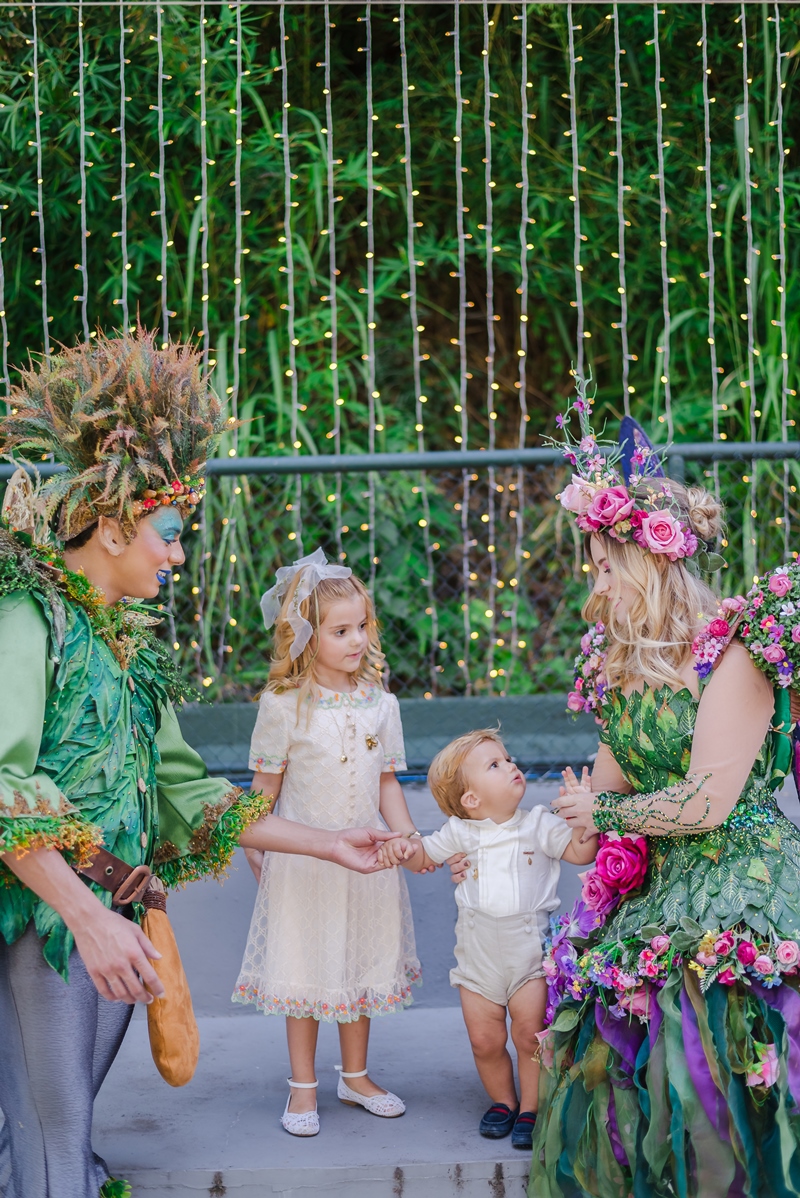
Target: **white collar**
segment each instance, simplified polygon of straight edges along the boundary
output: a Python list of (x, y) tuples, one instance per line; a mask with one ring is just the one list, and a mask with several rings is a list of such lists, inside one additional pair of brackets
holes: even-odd
[(484, 828), (487, 830), (498, 830), (513, 829), (520, 823), (527, 812), (523, 811), (518, 807), (513, 816), (499, 824), (490, 818), (485, 818), (481, 820), (469, 820), (468, 822), (479, 828)]

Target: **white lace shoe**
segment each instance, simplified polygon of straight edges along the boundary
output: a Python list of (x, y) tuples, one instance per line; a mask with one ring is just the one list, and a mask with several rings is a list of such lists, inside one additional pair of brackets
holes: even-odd
[[(281, 1119), (281, 1123), (285, 1130), (296, 1137), (316, 1136), (320, 1130), (320, 1125), (318, 1111), (296, 1113), (289, 1111), (290, 1094), (284, 1113)], [(304, 1089), (316, 1089), (319, 1083), (297, 1083), (287, 1078), (288, 1083), (291, 1088)]]
[(356, 1073), (347, 1073), (343, 1071), (341, 1066), (336, 1066), (339, 1076), (337, 1095), (340, 1101), (348, 1105), (360, 1105), (372, 1114), (384, 1118), (395, 1118), (404, 1114), (406, 1109), (405, 1105), (401, 1099), (391, 1092), (370, 1096), (365, 1096), (355, 1091), (346, 1084), (345, 1078), (363, 1077), (367, 1075), (367, 1069)]

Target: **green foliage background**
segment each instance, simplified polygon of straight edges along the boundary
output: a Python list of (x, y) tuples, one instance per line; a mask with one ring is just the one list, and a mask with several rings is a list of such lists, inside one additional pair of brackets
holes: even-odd
[[(333, 477), (309, 480), (298, 526), (295, 482), (216, 482), (178, 594), (170, 634), (200, 674), (227, 695), (262, 678), (267, 639), (259, 625), (256, 598), (277, 565), (319, 540), (367, 575), (372, 569), (365, 532), (371, 486), (376, 499), (376, 593), (396, 685), (402, 690), (482, 688), (548, 689), (565, 681), (582, 584), (572, 536), (557, 524), (552, 474), (531, 475), (526, 488), (525, 559), (520, 557), (508, 478), (498, 480), (497, 576), (521, 598), (508, 608), (496, 601), (484, 528), (488, 478), (482, 470), (473, 487), (472, 586), (464, 625), (457, 479), (429, 478), (430, 532), (440, 546), (432, 572), (422, 544), (420, 477), (344, 477), (341, 522)], [(490, 408), (497, 410), (497, 445), (517, 445), (520, 252), (521, 121), (530, 128), (530, 274), (527, 445), (552, 432), (575, 355), (572, 170), (569, 124), (566, 4), (528, 5), (528, 103), (520, 102), (521, 5), (490, 5), (496, 328), (496, 394), (487, 401), (482, 9), (465, 4), (460, 11), (467, 249), (469, 446), (487, 445)], [(752, 405), (760, 440), (781, 439), (782, 368), (779, 314), (775, 28), (773, 4), (747, 4), (753, 229), (757, 253), (756, 394), (746, 389), (744, 159), (739, 5), (708, 5), (711, 110), (720, 427), (727, 440), (748, 439)], [(277, 7), (244, 5), (243, 288), (239, 455), (291, 453), (286, 304), (279, 19)], [(458, 299), (454, 148), (453, 7), (409, 4), (406, 11), (416, 233), (426, 448), (454, 448), (458, 434)], [(669, 4), (660, 17), (672, 339), (671, 377), (676, 441), (711, 437), (707, 270), (700, 4)], [(300, 454), (331, 451), (334, 420), (329, 355), (328, 256), (322, 6), (305, 4), (286, 11), (297, 306)], [(619, 319), (612, 5), (575, 5), (583, 272), (588, 358), (598, 386), (598, 407), (612, 427), (623, 411)], [(377, 450), (417, 448), (409, 314), (398, 6), (373, 7), (376, 284)], [(652, 5), (621, 4), (627, 282), (633, 413), (663, 441), (661, 279)], [(331, 60), (335, 171), (342, 452), (363, 452), (368, 446), (366, 287), (365, 8), (332, 5)], [(30, 7), (0, 6), (0, 211), (10, 362), (42, 346)], [(37, 8), (50, 335), (68, 344), (80, 335), (80, 274), (77, 8)], [(163, 28), (170, 330), (188, 337), (202, 326), (200, 272), (199, 7), (164, 5)], [(119, 11), (110, 5), (84, 9), (89, 303), (91, 325), (118, 325), (121, 270), (119, 231)], [(217, 387), (231, 387), (234, 295), (235, 7), (206, 4), (210, 283), (208, 306)], [(129, 293), (145, 324), (160, 324), (156, 42), (154, 8), (126, 8)], [(728, 589), (739, 589), (742, 575), (775, 563), (783, 548), (783, 467), (764, 463), (758, 469), (756, 520), (749, 517), (749, 470), (724, 467), (720, 477), (731, 515)], [(785, 141), (790, 421), (796, 419), (800, 225), (796, 88), (799, 5), (781, 4)], [(455, 646), (473, 640), (468, 665), (458, 667)]]

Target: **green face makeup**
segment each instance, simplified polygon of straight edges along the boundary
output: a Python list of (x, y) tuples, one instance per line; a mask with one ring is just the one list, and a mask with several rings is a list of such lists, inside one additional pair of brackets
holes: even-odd
[(163, 506), (148, 517), (152, 525), (163, 539), (167, 542), (172, 542), (178, 539), (182, 531), (183, 522), (177, 510), (171, 506)]

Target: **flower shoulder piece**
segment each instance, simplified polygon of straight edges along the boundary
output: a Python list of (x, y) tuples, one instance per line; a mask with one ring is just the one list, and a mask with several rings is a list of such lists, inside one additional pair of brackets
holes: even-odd
[(739, 595), (721, 600), (717, 617), (709, 622), (696, 637), (692, 644), (692, 653), (695, 659), (694, 669), (703, 681), (710, 676), (717, 661), (733, 637), (741, 620), (741, 615), (746, 605), (746, 600)]
[(779, 567), (761, 579), (749, 590), (745, 603), (740, 634), (755, 663), (777, 687), (800, 690), (800, 563), (795, 562), (787, 566)]
[(582, 712), (597, 712), (604, 702), (607, 690), (603, 673), (606, 654), (605, 649), (605, 628), (602, 622), (598, 622), (581, 638), (580, 651), (574, 662), (574, 686), (567, 699), (567, 709), (575, 714)]

